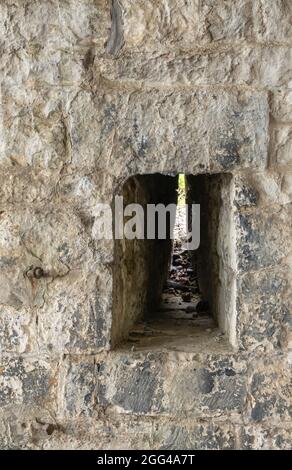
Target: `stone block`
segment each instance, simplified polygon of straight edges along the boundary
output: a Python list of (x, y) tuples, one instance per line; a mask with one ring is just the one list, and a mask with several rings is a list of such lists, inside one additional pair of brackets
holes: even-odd
[(290, 187), (289, 180), (290, 174), (288, 171), (283, 174), (276, 171), (261, 171), (245, 174), (235, 175), (234, 178), (235, 193), (233, 202), (237, 209), (244, 212), (247, 209), (260, 208), (268, 207), (269, 209), (273, 205), (286, 204), (291, 202)]
[[(195, 360), (189, 361), (178, 361), (158, 355), (152, 355), (144, 358), (133, 353), (126, 356), (117, 354), (114, 360), (106, 362), (102, 367), (99, 382), (99, 402), (104, 406), (114, 406), (122, 413), (131, 413), (141, 415), (169, 415), (176, 416), (180, 413), (190, 412), (198, 416), (206, 416), (224, 414), (229, 412), (238, 413), (243, 408), (246, 397), (245, 393), (244, 366), (231, 359), (219, 359), (208, 362), (208, 366)], [(184, 390), (183, 395), (180, 390)]]
[(64, 353), (95, 353), (105, 346), (108, 342), (108, 322), (105, 318), (105, 313), (108, 306), (99, 287), (96, 276), (89, 272), (85, 279), (83, 274), (71, 272), (60, 282), (55, 282), (49, 286), (46, 292), (46, 303), (45, 307), (39, 309), (38, 326), (38, 334), (40, 349), (45, 352), (53, 354)]
[(22, 358), (24, 357), (12, 358), (1, 357), (0, 378), (1, 387), (0, 402), (1, 408), (8, 407), (13, 403), (15, 405), (26, 405), (35, 406), (40, 405), (54, 408), (56, 404), (56, 385), (57, 381), (56, 374), (57, 373), (56, 364), (51, 364), (44, 359)]
[[(91, 99), (88, 93), (80, 93), (71, 107), (73, 150), (72, 166), (78, 168), (81, 162), (78, 156), (83, 155), (82, 164), (90, 167), (97, 165), (121, 179), (140, 173), (170, 172), (207, 173), (209, 166), (212, 172), (230, 171), (239, 168), (257, 168), (266, 166), (268, 111), (266, 97), (260, 93), (255, 95), (248, 92), (214, 92), (210, 94), (207, 90), (192, 92), (184, 92), (170, 93), (154, 90), (150, 92), (137, 92), (128, 94), (116, 92)], [(89, 121), (84, 117), (89, 115), (93, 118)]]
[(253, 369), (250, 376), (249, 397), (250, 414), (251, 420), (256, 423), (264, 421), (269, 422), (273, 419), (274, 422), (279, 424), (288, 423), (291, 421), (292, 408), (291, 403), (291, 367), (286, 358), (282, 356), (263, 360), (261, 364), (257, 364)]
[(11, 442), (10, 444), (9, 434), (9, 430), (3, 414), (1, 411), (0, 416), (0, 450), (5, 450), (10, 448)]
[(42, 1), (7, 2), (1, 5), (0, 11), (3, 52), (1, 64), (2, 70), (5, 70), (5, 82), (14, 85), (19, 85), (35, 81), (50, 85), (80, 83), (86, 76), (94, 60), (95, 54), (104, 52), (110, 26), (110, 15), (109, 2), (89, 0), (84, 1), (76, 0), (69, 0), (62, 2), (54, 1), (49, 3)]
[(139, 1), (127, 0), (121, 3), (122, 11), (124, 45), (122, 51), (150, 52), (159, 50), (191, 49), (197, 46), (215, 41), (234, 41), (250, 37), (252, 33), (252, 25), (250, 19), (250, 15), (252, 11), (252, 2), (248, 0), (242, 0), (235, 5), (232, 1), (211, 3), (209, 0), (188, 2), (179, 0), (174, 3), (170, 0), (160, 3), (153, 1), (137, 0)]
[[(234, 413), (240, 413), (244, 405), (246, 397), (246, 389), (244, 376), (242, 372), (244, 367), (231, 359), (213, 359), (209, 358), (208, 365), (203, 362), (197, 364), (194, 360), (191, 364), (185, 363), (167, 362), (164, 369), (163, 394), (163, 403), (165, 411), (169, 414), (175, 414), (188, 411), (201, 416), (209, 416), (213, 414), (220, 415), (224, 415), (231, 411)], [(184, 389), (183, 395), (178, 391)]]
[(284, 346), (289, 329), (289, 298), (291, 294), (289, 286), (290, 273), (287, 265), (252, 273), (248, 273), (239, 277), (237, 281), (237, 339), (239, 347), (250, 351), (256, 349), (267, 350), (280, 349)]
[(0, 308), (0, 354), (7, 353), (20, 354), (30, 352), (36, 350), (36, 326), (35, 315), (26, 308), (16, 309), (7, 305), (2, 305)]
[(215, 42), (213, 46), (178, 53), (170, 51), (162, 57), (159, 52), (137, 54), (125, 53), (114, 60), (105, 57), (101, 58), (95, 66), (95, 77), (100, 76), (120, 85), (152, 86), (159, 87), (162, 83), (166, 86), (213, 86), (217, 87), (245, 85), (270, 89), (276, 87), (284, 87), (289, 88), (292, 76), (290, 66), (292, 54), (290, 47), (286, 46), (240, 44), (222, 44)]
[(276, 0), (271, 3), (269, 0), (258, 0), (254, 2), (253, 14), (254, 30), (255, 38), (260, 41), (281, 41), (291, 43), (292, 37), (292, 10), (290, 2), (283, 0)]
[(292, 170), (291, 172), (287, 172), (287, 173), (283, 175), (282, 182), (282, 190), (284, 194), (286, 194), (290, 202), (292, 199)]
[(161, 401), (162, 397), (161, 384), (161, 365), (159, 361), (152, 361), (148, 359), (136, 359), (126, 356), (122, 356), (117, 360), (103, 364), (101, 376), (99, 380), (99, 402), (104, 405), (111, 405), (117, 407), (122, 413), (147, 414), (155, 414), (161, 410), (162, 406)]
[[(47, 205), (46, 208), (40, 207), (35, 210), (28, 208), (15, 210), (13, 214), (8, 211), (3, 211), (1, 219), (1, 234), (2, 242), (0, 246), (2, 257), (2, 274), (4, 283), (2, 291), (2, 302), (17, 308), (24, 306), (42, 306), (44, 291), (55, 277), (59, 280), (71, 270), (77, 270), (84, 266), (92, 261), (92, 253), (88, 247), (88, 237), (80, 219), (67, 209), (61, 210), (54, 206)], [(40, 268), (41, 276), (34, 276), (34, 268)], [(10, 279), (9, 289), (4, 289), (4, 286), (8, 285)], [(5, 243), (8, 238), (9, 243)]]
[(260, 269), (277, 265), (285, 259), (291, 251), (291, 204), (283, 206), (276, 206), (269, 209), (248, 213), (239, 213), (235, 215), (236, 245), (237, 267), (240, 272), (255, 271)]
[(58, 90), (48, 89), (40, 90), (29, 87), (25, 90), (20, 87), (11, 87), (3, 85), (1, 103), (2, 109), (3, 143), (4, 149), (1, 160), (3, 165), (7, 159), (11, 166), (18, 165), (22, 167), (30, 166), (40, 170), (50, 169), (53, 173), (60, 170), (69, 157), (67, 153), (68, 147), (68, 123), (64, 114), (63, 102), (66, 102)]
[(241, 449), (246, 450), (291, 450), (291, 444), (292, 432), (290, 427), (286, 428), (282, 428), (274, 426), (265, 426), (261, 424), (256, 425), (250, 425), (246, 426), (242, 432), (241, 437)]
[(271, 160), (274, 164), (281, 165), (292, 165), (292, 130), (291, 126), (283, 126), (272, 129), (271, 136), (270, 147), (269, 151)]
[(292, 118), (292, 90), (289, 88), (279, 89), (275, 90), (271, 93), (271, 100), (270, 104), (271, 108), (271, 115), (275, 121), (283, 122), (284, 123), (291, 122)]
[[(1, 218), (2, 242), (0, 249), (2, 264), (0, 298), (10, 312), (16, 311), (12, 316), (3, 313), (1, 323), (6, 335), (10, 330), (13, 339), (9, 347), (10, 352), (13, 344), (27, 351), (36, 346), (36, 336), (31, 344), (28, 332), (32, 329), (38, 335), (40, 348), (43, 352), (53, 354), (69, 351), (73, 352), (88, 351), (93, 352), (107, 344), (110, 320), (106, 314), (111, 304), (111, 297), (102, 294), (110, 285), (111, 279), (109, 269), (100, 263), (98, 256), (94, 256), (91, 236), (80, 217), (67, 209), (49, 206), (34, 211), (29, 209), (15, 211), (13, 216), (8, 212), (3, 213)], [(35, 268), (40, 270), (41, 276), (34, 276)], [(23, 338), (16, 338), (19, 331), (23, 331)], [(4, 240), (10, 239), (10, 246)], [(31, 310), (38, 306), (38, 311)]]
[(265, 97), (259, 94), (256, 98), (244, 93), (238, 93), (237, 95), (227, 94), (212, 95), (211, 102), (206, 109), (212, 109), (212, 114), (210, 114), (209, 132), (210, 140), (210, 167), (212, 172), (230, 171), (239, 168), (244, 168), (265, 167), (267, 159), (267, 127), (268, 123), (267, 112), (267, 105)]
[(66, 416), (83, 417), (91, 416), (96, 408), (95, 390), (97, 385), (98, 373), (98, 369), (93, 358), (80, 358), (76, 357), (63, 363), (62, 370), (62, 374), (64, 382), (64, 392), (60, 399), (60, 406), (59, 413)]
[(217, 423), (209, 424), (203, 420), (191, 426), (179, 424), (177, 425), (166, 424), (158, 426), (156, 425), (154, 429), (154, 437), (157, 442), (159, 442), (159, 450), (234, 450), (236, 447), (236, 434), (233, 426), (228, 425), (221, 422)]

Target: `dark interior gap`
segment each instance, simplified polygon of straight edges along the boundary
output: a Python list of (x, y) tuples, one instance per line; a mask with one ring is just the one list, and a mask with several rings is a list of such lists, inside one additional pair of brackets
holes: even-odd
[(208, 300), (204, 299), (200, 290), (198, 267), (198, 258), (195, 250), (188, 250), (184, 245), (187, 241), (187, 231), (191, 232), (191, 204), (193, 202), (187, 194), (190, 187), (187, 183), (187, 177), (183, 174), (179, 174), (177, 192), (178, 193), (177, 204), (176, 219), (172, 244), (172, 250), (168, 275), (162, 294), (158, 311), (162, 311), (167, 318), (188, 319), (201, 315), (210, 315)]
[[(217, 296), (219, 263), (216, 249), (220, 198), (221, 175), (185, 175), (185, 196), (187, 204), (201, 203), (201, 243), (198, 250), (191, 251), (183, 250), (178, 240), (172, 241), (168, 233), (166, 240), (158, 240), (156, 231), (156, 239), (115, 240), (115, 249), (113, 297), (112, 342), (113, 347), (124, 340), (134, 341), (137, 335), (155, 335), (159, 329), (161, 335), (188, 334), (188, 330), (204, 323), (213, 328), (216, 324), (216, 306)], [(140, 203), (146, 210), (147, 204), (174, 204), (178, 203), (179, 185), (179, 175), (173, 176), (155, 173), (151, 174), (133, 176), (126, 181), (121, 192), (124, 199), (124, 207), (132, 203)]]

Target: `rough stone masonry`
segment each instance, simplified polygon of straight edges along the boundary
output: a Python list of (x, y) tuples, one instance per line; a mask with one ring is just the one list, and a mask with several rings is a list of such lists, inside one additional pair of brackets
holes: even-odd
[[(1, 76), (0, 115), (0, 266), (0, 447), (4, 449), (127, 449), (291, 449), (291, 381), (292, 345), (291, 296), (292, 107), (292, 1), (282, 0), (0, 0), (0, 72)], [(210, 338), (207, 347), (196, 352), (159, 350), (137, 351), (133, 348), (111, 348), (114, 250), (113, 240), (101, 241), (95, 235), (96, 203), (111, 202), (121, 184), (133, 175), (157, 173), (175, 174), (180, 172), (193, 175), (230, 174), (230, 186), (224, 198), (229, 211), (220, 253), (226, 267), (224, 302), (233, 316), (226, 320), (226, 348)]]

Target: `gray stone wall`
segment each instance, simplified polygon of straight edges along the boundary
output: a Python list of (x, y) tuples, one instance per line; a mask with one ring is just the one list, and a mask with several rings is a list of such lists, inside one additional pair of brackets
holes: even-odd
[[(189, 1), (124, 0), (0, 0), (0, 158), (0, 279), (0, 448), (185, 448), (189, 449), (272, 448), (291, 448), (291, 325), (292, 73), (292, 6), (288, 0)], [(233, 248), (230, 262), (235, 278), (232, 293), (236, 316), (230, 349), (214, 348), (196, 353), (142, 352), (111, 350), (114, 243), (96, 238), (96, 203), (110, 202), (123, 182), (132, 175), (158, 172), (200, 174), (229, 173), (232, 178), (231, 220), (221, 237)]]

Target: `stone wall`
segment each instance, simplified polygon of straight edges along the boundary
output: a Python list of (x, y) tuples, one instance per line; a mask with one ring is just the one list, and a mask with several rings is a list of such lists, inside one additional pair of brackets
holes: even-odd
[[(292, 6), (290, 0), (186, 0), (38, 0), (1, 0), (0, 5), (0, 156), (0, 262), (1, 266), (0, 299), (0, 448), (155, 448), (170, 449), (291, 448), (291, 256), (292, 142)], [(133, 175), (155, 173), (231, 174), (230, 211), (233, 222), (225, 226), (224, 240), (233, 247), (231, 264), (235, 278), (233, 294), (236, 315), (231, 349), (214, 348), (196, 353), (111, 351), (114, 242), (97, 240), (96, 203), (110, 202), (124, 181)]]

